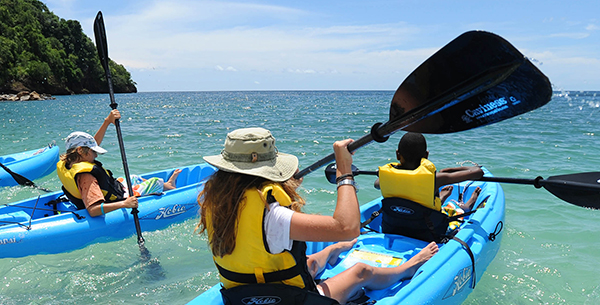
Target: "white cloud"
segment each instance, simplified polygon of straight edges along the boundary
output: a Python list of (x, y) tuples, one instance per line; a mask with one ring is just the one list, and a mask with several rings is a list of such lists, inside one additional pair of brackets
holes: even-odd
[(589, 31), (595, 31), (600, 29), (600, 27), (598, 25), (594, 24), (590, 24), (588, 25), (587, 25), (585, 29)]
[[(545, 15), (525, 21), (509, 18), (480, 22), (476, 18), (455, 20), (427, 20), (429, 15), (423, 15), (416, 20), (413, 16), (372, 18), (347, 18), (352, 13), (330, 8), (325, 4), (316, 12), (292, 7), (307, 7), (303, 4), (269, 5), (246, 2), (237, 2), (178, 0), (133, 0), (118, 4), (113, 0), (83, 4), (74, 0), (46, 0), (51, 10), (77, 12), (81, 15), (66, 15), (56, 12), (60, 17), (79, 20), (87, 34), (93, 38), (93, 18), (99, 7), (103, 10), (111, 58), (131, 69), (134, 80), (140, 71), (146, 71), (145, 77), (156, 82), (167, 74), (210, 78), (216, 76), (215, 80), (227, 79), (226, 83), (241, 82), (258, 85), (254, 80), (259, 78), (261, 87), (269, 88), (275, 79), (318, 80), (335, 85), (347, 82), (368, 80), (379, 86), (387, 81), (398, 83), (428, 57), (460, 33), (472, 29), (482, 29), (498, 33), (513, 43), (527, 56), (544, 63), (543, 70), (551, 72), (554, 79), (566, 78), (566, 74), (576, 82), (577, 76), (598, 65), (597, 44), (591, 38), (599, 28), (595, 19), (581, 17), (574, 23), (566, 19)], [(566, 73), (553, 72), (565, 70), (561, 64), (575, 71)], [(235, 78), (230, 74), (224, 72), (236, 72)], [(543, 29), (535, 27), (543, 23)], [(299, 82), (291, 82), (296, 86), (300, 86)]]
[(550, 37), (557, 38), (566, 38), (577, 39), (581, 39), (589, 37), (590, 34), (588, 33), (578, 32), (580, 33), (574, 32), (572, 33), (559, 33), (551, 34)]

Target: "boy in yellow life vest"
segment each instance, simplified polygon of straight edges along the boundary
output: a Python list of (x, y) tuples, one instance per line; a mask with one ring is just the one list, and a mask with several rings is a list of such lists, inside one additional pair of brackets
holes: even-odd
[[(384, 199), (399, 198), (450, 216), (461, 214), (472, 209), (481, 191), (479, 187), (475, 189), (470, 199), (465, 203), (459, 201), (445, 202), (452, 192), (453, 188), (450, 184), (456, 183), (468, 180), (477, 180), (483, 176), (483, 172), (479, 166), (447, 168), (437, 171), (435, 165), (427, 159), (429, 155), (425, 138), (421, 133), (408, 132), (400, 140), (396, 154), (399, 163), (393, 162), (379, 167), (378, 178), (375, 182), (375, 188), (380, 189)], [(424, 240), (440, 240), (438, 235), (448, 227), (452, 231), (461, 224), (454, 220), (447, 225), (431, 219), (441, 221), (442, 217), (428, 216), (423, 220), (413, 219), (414, 223), (404, 218), (399, 219), (386, 212), (390, 207), (388, 201), (384, 203), (383, 214), (384, 212), (383, 227), (385, 232), (405, 235)], [(423, 228), (421, 222), (425, 222), (429, 228)], [(429, 215), (430, 211), (422, 213)], [(433, 221), (433, 226), (429, 225)]]
[[(379, 168), (379, 177), (375, 182), (375, 188), (381, 189), (383, 197), (400, 197), (415, 201), (426, 207), (439, 211), (452, 190), (451, 184), (469, 180), (478, 180), (483, 176), (483, 172), (479, 166), (446, 168), (437, 172), (434, 164), (427, 159), (429, 155), (425, 138), (421, 133), (408, 132), (401, 139), (395, 154), (400, 163), (393, 162)], [(481, 189), (477, 188), (470, 199), (465, 203), (459, 202), (458, 207), (466, 211), (470, 210), (476, 201)], [(441, 193), (439, 187), (443, 187)]]

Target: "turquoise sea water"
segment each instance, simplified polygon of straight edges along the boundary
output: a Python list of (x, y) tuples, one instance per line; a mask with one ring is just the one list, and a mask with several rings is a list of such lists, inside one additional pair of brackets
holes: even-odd
[[(243, 127), (260, 126), (271, 130), (277, 140), (278, 150), (299, 156), (301, 168), (309, 165), (330, 153), (333, 141), (349, 137), (357, 139), (366, 134), (374, 123), (387, 121), (393, 91), (293, 91), (287, 92), (198, 92), (129, 94), (116, 96), (123, 117), (121, 122), (130, 171), (140, 173), (203, 162), (201, 156), (219, 154), (227, 131)], [(69, 253), (0, 260), (0, 304), (184, 304), (219, 281), (205, 238), (193, 233), (197, 219), (191, 219), (160, 231), (144, 233), (147, 248), (165, 270), (166, 278), (159, 280), (149, 279), (138, 261), (139, 251), (135, 237), (112, 243), (96, 244)], [(600, 304), (600, 211), (589, 210), (566, 203), (544, 190), (525, 185), (503, 184), (507, 208), (504, 236), (500, 251), (465, 304)], [(531, 178), (600, 170), (600, 92), (555, 92), (551, 102), (542, 108), (497, 124), (459, 133), (427, 136), (431, 160), (440, 168), (454, 166), (468, 159), (483, 165), (498, 177)], [(0, 102), (0, 155), (35, 149), (54, 141), (64, 150), (64, 139), (70, 132), (79, 130), (94, 133), (110, 110), (108, 95), (82, 95), (78, 96), (58, 96), (56, 100), (33, 102)], [(327, 183), (321, 170), (304, 177), (302, 193), (307, 199), (306, 212), (331, 214), (335, 204), (335, 187)], [(384, 144), (374, 143), (357, 151), (354, 164), (362, 170), (371, 170), (392, 160), (397, 143), (403, 132), (397, 132)], [(102, 144), (109, 152), (98, 159), (118, 174), (122, 174), (122, 166), (115, 131), (111, 125)], [(0, 205), (42, 194), (30, 188), (13, 187), (0, 189)], [(360, 202), (365, 203), (380, 195), (372, 186), (374, 177), (358, 176)], [(58, 190), (61, 184), (55, 174), (34, 182), (46, 188)]]

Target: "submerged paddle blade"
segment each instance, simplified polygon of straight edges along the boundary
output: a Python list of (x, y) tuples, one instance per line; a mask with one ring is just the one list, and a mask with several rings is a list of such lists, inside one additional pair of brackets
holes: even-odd
[(21, 175), (14, 172), (7, 167), (1, 163), (0, 162), (0, 167), (4, 169), (7, 173), (11, 175), (11, 176), (18, 184), (23, 186), (27, 186), (39, 189), (46, 192), (52, 192), (51, 190), (35, 185), (31, 180)]
[[(402, 130), (426, 133), (451, 133), (487, 125), (507, 119), (543, 106), (551, 100), (552, 90), (548, 78), (507, 41), (501, 37), (491, 33), (480, 31), (471, 31), (463, 34), (433, 55), (413, 72), (400, 86), (393, 98), (390, 110), (390, 121), (397, 121), (400, 117), (403, 122)], [(419, 115), (422, 107), (429, 112), (425, 115)], [(404, 119), (415, 115), (415, 119)]]
[(600, 172), (590, 172), (584, 173), (562, 175), (549, 177), (547, 180), (540, 181), (540, 184), (547, 190), (557, 197), (567, 202), (583, 207), (595, 209), (600, 209)]

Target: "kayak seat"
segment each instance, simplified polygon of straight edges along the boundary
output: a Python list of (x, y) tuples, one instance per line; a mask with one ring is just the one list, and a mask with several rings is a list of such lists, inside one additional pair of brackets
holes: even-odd
[(337, 301), (328, 297), (320, 295), (319, 293), (303, 289), (299, 287), (281, 284), (251, 284), (238, 286), (228, 289), (221, 289), (222, 298), (225, 305), (269, 304), (290, 305), (340, 305)]
[(29, 222), (31, 218), (29, 214), (23, 211), (17, 211), (13, 212), (0, 214), (0, 226), (9, 224), (18, 223), (27, 223)]
[(384, 198), (382, 201), (382, 226), (381, 224), (382, 233), (403, 235), (409, 237), (429, 242), (432, 241), (441, 242), (446, 233), (449, 222), (448, 216), (440, 212), (425, 207), (415, 202), (406, 199), (395, 197), (390, 198)]
[(181, 171), (176, 181), (176, 186), (177, 188), (185, 186), (190, 184), (188, 180), (190, 171), (188, 167), (181, 169)]
[(190, 184), (197, 183), (200, 179), (202, 176), (202, 168), (198, 166), (196, 166), (189, 172), (188, 179), (188, 184)]
[(16, 159), (11, 157), (0, 157), (0, 163), (7, 163), (16, 161)]

